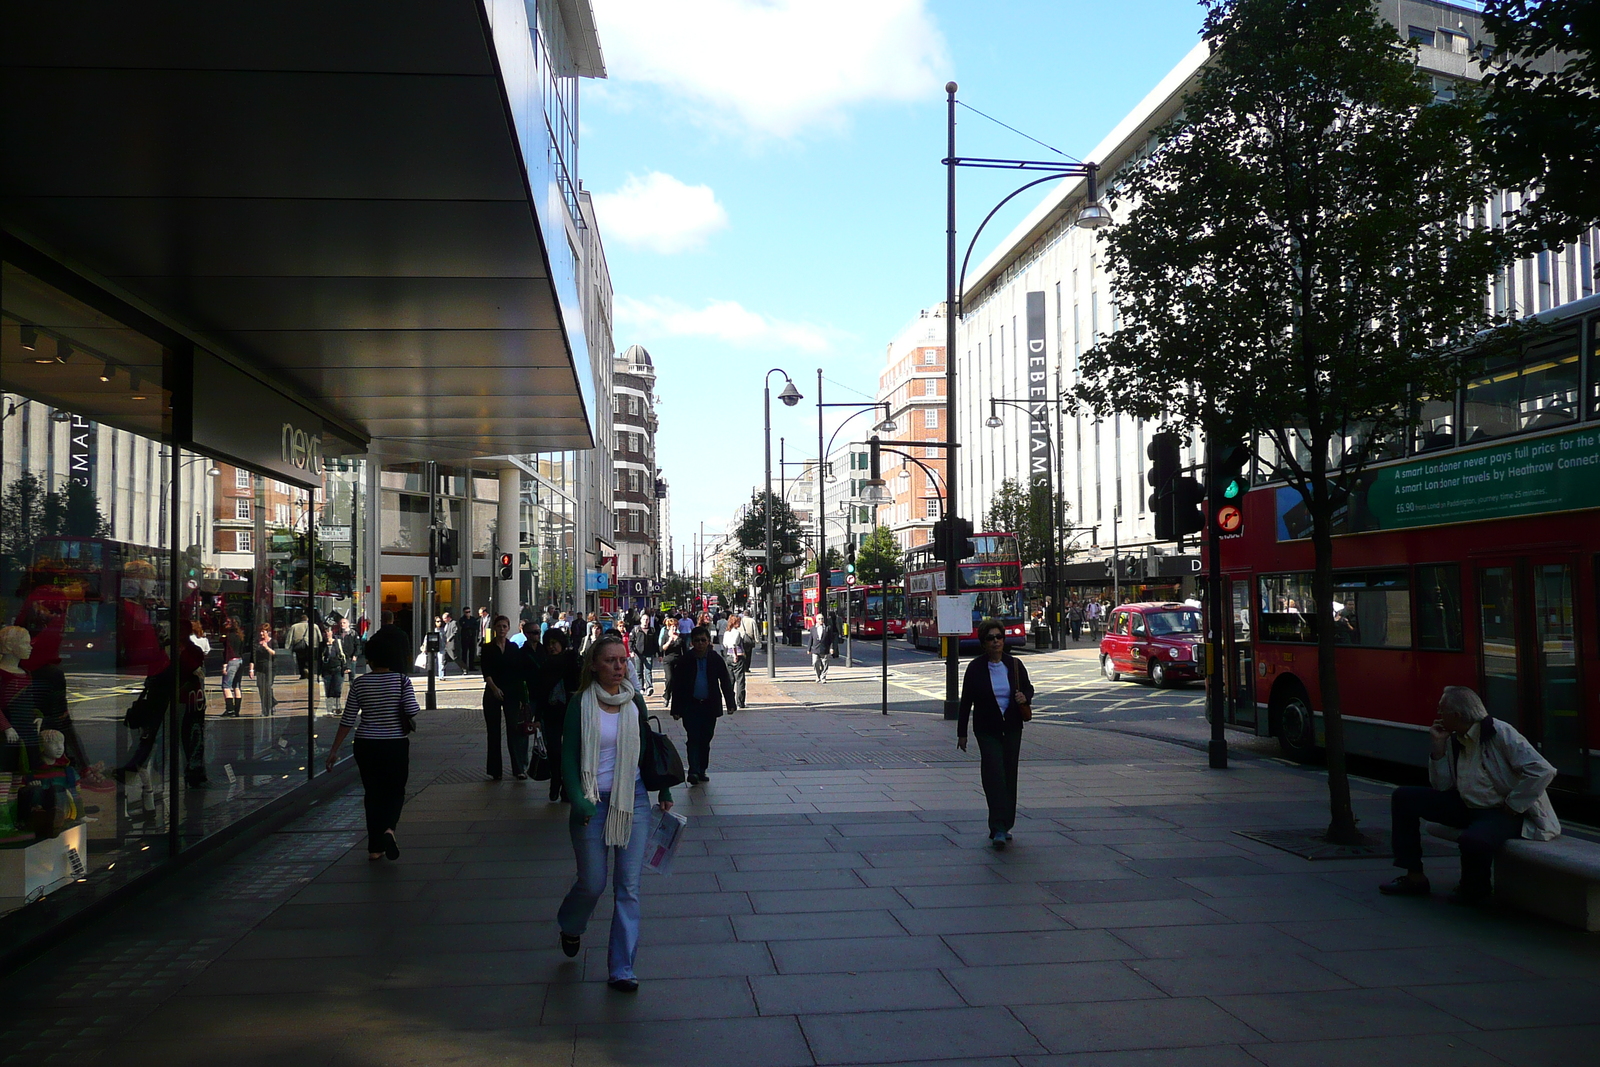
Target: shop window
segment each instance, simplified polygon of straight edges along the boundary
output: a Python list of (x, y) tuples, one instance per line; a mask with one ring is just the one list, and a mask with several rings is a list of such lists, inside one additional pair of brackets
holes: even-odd
[(1299, 573), (1261, 576), (1259, 580), (1260, 628), (1260, 639), (1267, 642), (1314, 643), (1316, 639), (1314, 599), (1312, 595), (1312, 575), (1307, 573)]
[(1418, 565), (1416, 569), (1416, 594), (1417, 645), (1422, 649), (1446, 651), (1462, 650), (1462, 612), (1459, 566), (1455, 564)]
[(1333, 601), (1335, 639), (1338, 644), (1374, 648), (1408, 648), (1412, 645), (1409, 582), (1405, 569), (1395, 569), (1373, 572), (1339, 573), (1334, 576)]

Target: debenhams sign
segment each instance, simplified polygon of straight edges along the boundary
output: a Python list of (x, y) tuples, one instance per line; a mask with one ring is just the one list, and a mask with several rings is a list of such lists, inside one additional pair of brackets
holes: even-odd
[(321, 484), (324, 450), (322, 420), (309, 409), (207, 352), (194, 352), (194, 398), (189, 439), (198, 448), (285, 480), (309, 486)]

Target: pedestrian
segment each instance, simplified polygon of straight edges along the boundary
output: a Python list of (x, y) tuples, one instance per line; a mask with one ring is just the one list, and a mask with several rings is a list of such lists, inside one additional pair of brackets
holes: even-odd
[(708, 628), (701, 626), (691, 632), (688, 653), (680, 659), (673, 671), (671, 715), (682, 720), (687, 736), (687, 782), (691, 785), (708, 781), (709, 753), (718, 718), (728, 709), (737, 707), (731, 676), (722, 656), (712, 654), (712, 637)]
[(808, 635), (808, 651), (811, 655), (816, 679), (819, 684), (825, 684), (830, 664), (830, 653), (837, 640), (837, 634), (831, 615), (826, 617), (819, 615)]
[(564, 752), (563, 743), (568, 703), (580, 686), (582, 664), (576, 652), (571, 649), (567, 632), (554, 627), (545, 635), (544, 653), (537, 663), (532, 685), (532, 698), (540, 717), (542, 734), (552, 771), (550, 783), (550, 801), (555, 802), (564, 798), (563, 776), (561, 770)]
[(247, 669), (247, 657), (250, 651), (248, 638), (236, 618), (229, 616), (225, 621), (223, 630), (224, 662), (222, 681), (222, 691), (224, 698), (224, 708), (220, 717), (238, 717), (241, 711), (243, 694), (242, 681)]
[[(743, 617), (738, 613), (734, 613), (723, 636), (723, 652), (732, 680), (738, 708), (746, 707), (746, 682), (753, 652), (754, 644), (743, 624)], [(732, 714), (733, 705), (727, 709)]]
[[(557, 912), (561, 948), (568, 958), (577, 956), (587, 924), (606, 886), (608, 867), (612, 869), (613, 907), (608, 950), (608, 987), (621, 992), (636, 992), (639, 985), (634, 967), (640, 931), (640, 886), (652, 807), (639, 769), (649, 750), (649, 729), (644, 701), (626, 680), (627, 658), (620, 638), (608, 634), (595, 642), (585, 660), (579, 690), (568, 702), (564, 734), (567, 742), (562, 755), (562, 774), (571, 803), (569, 826), (578, 875)], [(658, 792), (661, 811), (670, 811), (674, 803), (669, 789)]]
[(326, 759), (327, 770), (333, 770), (343, 741), (354, 730), (353, 751), (364, 788), (369, 860), (398, 859), (397, 826), (404, 802), (409, 769), (410, 734), (420, 710), (410, 676), (409, 636), (395, 626), (381, 627), (365, 645), (369, 672), (353, 680), (342, 717)]
[(257, 640), (251, 651), (250, 676), (256, 683), (260, 704), (260, 714), (264, 717), (271, 717), (277, 701), (274, 694), (274, 679), (276, 650), (273, 646), (273, 631), (268, 623), (259, 627)]
[(1489, 900), (1492, 890), (1491, 874), (1494, 855), (1508, 839), (1550, 840), (1562, 831), (1546, 791), (1558, 772), (1514, 727), (1490, 717), (1478, 693), (1465, 686), (1445, 686), (1438, 705), (1438, 716), (1430, 728), (1429, 787), (1406, 786), (1396, 789), (1391, 797), (1393, 863), (1408, 873), (1378, 887), (1385, 895), (1426, 896), (1432, 891), (1422, 863), (1420, 819), (1460, 828), (1461, 880), (1450, 899), (1454, 904), (1475, 905)]
[(483, 710), (486, 732), (486, 773), (492, 781), (503, 780), (502, 750), (500, 738), (504, 721), (505, 747), (509, 754), (514, 779), (526, 781), (529, 740), (521, 725), (529, 714), (528, 681), (530, 667), (525, 650), (509, 642), (510, 620), (505, 616), (499, 616), (492, 622), (492, 643), (483, 646), (483, 673), (484, 681)]
[(989, 811), (988, 823), (992, 845), (1002, 850), (1011, 839), (1017, 808), (1017, 779), (1023, 724), (1030, 717), (1034, 689), (1024, 665), (1006, 649), (1004, 622), (988, 618), (977, 626), (981, 652), (966, 669), (961, 692), (957, 733), (957, 748), (967, 751), (969, 719), (980, 750), (981, 779)]

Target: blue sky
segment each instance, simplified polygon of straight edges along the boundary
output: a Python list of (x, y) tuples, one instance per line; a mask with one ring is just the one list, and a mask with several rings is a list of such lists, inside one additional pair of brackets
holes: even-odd
[[(643, 343), (655, 360), (662, 406), (658, 461), (671, 486), (674, 542), (685, 546), (702, 520), (715, 531), (763, 478), (761, 378), (774, 365), (791, 373), (806, 399), (793, 410), (775, 404), (773, 435), (788, 437), (790, 459), (815, 453), (815, 370), (823, 368), (829, 402), (872, 398), (887, 342), (921, 309), (944, 298), (944, 82), (956, 79), (961, 100), (1071, 154), (1081, 155), (1100, 140), (1195, 43), (1203, 12), (1194, 0), (1095, 3), (1062, 0), (593, 0), (610, 78), (582, 86), (580, 173), (595, 197), (616, 295), (616, 347)], [(961, 109), (957, 141), (962, 155), (1039, 158), (1046, 150)], [(965, 170), (961, 178), (958, 225), (965, 235), (1016, 184), (1009, 175)], [(1025, 193), (988, 230), (999, 239), (1037, 200)]]

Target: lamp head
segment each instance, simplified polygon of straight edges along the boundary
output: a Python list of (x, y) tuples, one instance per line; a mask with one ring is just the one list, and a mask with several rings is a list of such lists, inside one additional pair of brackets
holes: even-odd
[(779, 398), (786, 406), (793, 407), (802, 399), (802, 395), (795, 386), (792, 380), (786, 379), (786, 383), (784, 389), (779, 393)]

